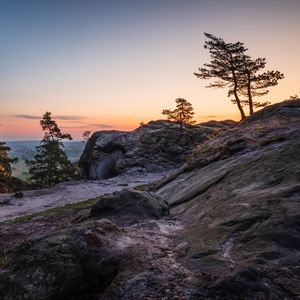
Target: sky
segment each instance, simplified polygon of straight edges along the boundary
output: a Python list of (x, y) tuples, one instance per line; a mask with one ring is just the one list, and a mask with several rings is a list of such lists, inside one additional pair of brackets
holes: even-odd
[(196, 122), (203, 122), (212, 119), (239, 119), (238, 109), (230, 102), (225, 89), (206, 89), (208, 82), (196, 78), (192, 73), (209, 60), (209, 54), (203, 47), (205, 40), (204, 31), (223, 38), (227, 42), (243, 41), (252, 57), (267, 57), (266, 69), (280, 70), (286, 77), (263, 99), (276, 103), (300, 92), (300, 60), (299, 56), (300, 42), (299, 34), (300, 0), (217, 0), (213, 1), (199, 0), (148, 0), (112, 0), (108, 1), (82, 0), (0, 1), (0, 140), (20, 140), (41, 139), (43, 134), (38, 121), (49, 110), (63, 132), (71, 133), (75, 139), (80, 139), (84, 130), (130, 130), (138, 127), (139, 123), (162, 118), (161, 111), (166, 108), (174, 108), (176, 98), (184, 98), (193, 104)]

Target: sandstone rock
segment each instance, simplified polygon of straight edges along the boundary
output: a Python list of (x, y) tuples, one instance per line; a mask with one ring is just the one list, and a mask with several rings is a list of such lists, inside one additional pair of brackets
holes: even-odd
[(151, 193), (127, 189), (109, 195), (105, 195), (101, 197), (97, 203), (92, 207), (91, 212), (91, 217), (111, 218), (119, 221), (125, 218), (130, 220), (131, 222), (135, 219), (152, 218), (159, 218), (163, 216), (168, 215), (169, 211), (168, 203), (162, 201), (159, 197)]
[[(300, 100), (285, 102), (268, 107), (230, 129), (222, 130), (213, 138), (204, 142), (189, 156), (188, 167), (183, 167), (170, 177), (154, 185), (157, 189), (156, 194), (131, 190), (125, 190), (102, 198), (93, 208), (89, 219), (77, 225), (72, 224), (64, 229), (32, 239), (8, 253), (7, 260), (0, 268), (0, 299), (8, 300), (23, 299), (44, 300), (61, 299), (68, 300), (149, 299), (224, 300), (235, 299), (258, 300), (291, 300), (300, 298), (300, 115)], [(161, 139), (155, 140), (155, 130), (160, 133), (162, 121), (141, 126), (139, 141), (134, 143), (116, 162), (114, 169), (122, 159), (130, 159), (130, 153), (136, 153), (141, 159), (146, 157), (144, 150), (149, 139), (153, 140), (148, 147), (159, 144)], [(168, 206), (162, 201), (168, 201), (171, 216), (155, 219), (168, 213)], [(150, 165), (151, 158), (144, 161)], [(149, 125), (154, 133), (149, 133)], [(185, 130), (195, 130), (193, 126)], [(101, 149), (106, 149), (106, 141)]]
[(262, 110), (232, 129), (218, 136), (196, 149), (192, 157), (191, 167), (192, 171), (181, 174), (158, 190), (159, 195), (171, 204), (171, 214), (178, 215), (188, 228), (178, 238), (178, 244), (185, 243), (185, 251), (181, 261), (191, 269), (202, 273), (202, 289), (206, 299), (298, 299), (300, 295), (300, 234), (300, 100), (280, 103)]
[(232, 127), (234, 122), (227, 121), (216, 126), (185, 126), (181, 133), (178, 124), (163, 120), (157, 121), (152, 121), (131, 132), (111, 131), (102, 131), (94, 133), (85, 148), (80, 160), (81, 177), (87, 179), (98, 179), (111, 177), (117, 174), (125, 172), (158, 172), (175, 168), (181, 165), (185, 161), (186, 157), (196, 145), (206, 140), (210, 136), (222, 130), (226, 130)]

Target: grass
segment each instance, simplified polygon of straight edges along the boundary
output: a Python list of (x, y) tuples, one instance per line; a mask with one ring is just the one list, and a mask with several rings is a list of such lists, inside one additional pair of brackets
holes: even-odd
[(52, 217), (62, 215), (67, 213), (70, 214), (80, 210), (90, 208), (95, 204), (96, 204), (99, 199), (99, 197), (95, 198), (94, 198), (84, 201), (71, 204), (68, 204), (64, 206), (59, 207), (51, 208), (47, 210), (23, 216), (18, 217), (13, 220), (7, 221), (7, 222), (11, 224), (27, 222), (39, 216), (48, 217)]
[(9, 258), (7, 254), (7, 251), (5, 246), (4, 245), (2, 250), (3, 254), (3, 257), (0, 257), (0, 268), (7, 266), (7, 265), (9, 262)]

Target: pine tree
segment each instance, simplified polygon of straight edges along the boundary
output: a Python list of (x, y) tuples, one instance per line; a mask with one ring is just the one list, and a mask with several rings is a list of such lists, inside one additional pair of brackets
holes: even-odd
[(203, 79), (208, 79), (217, 78), (217, 80), (205, 87), (212, 88), (221, 88), (228, 87), (229, 89), (228, 96), (234, 95), (234, 101), (237, 105), (241, 115), (242, 120), (246, 117), (243, 107), (242, 102), (238, 94), (239, 82), (238, 74), (242, 67), (242, 63), (240, 59), (239, 54), (245, 50), (243, 43), (238, 42), (236, 43), (226, 43), (224, 40), (213, 35), (212, 34), (204, 33), (208, 39), (205, 43), (204, 48), (208, 50), (211, 56), (211, 62), (204, 64), (204, 68), (199, 68), (199, 73), (194, 73), (198, 78)]
[(260, 97), (265, 95), (269, 93), (269, 90), (266, 88), (277, 85), (279, 80), (284, 78), (284, 75), (278, 71), (267, 71), (260, 74), (256, 73), (265, 68), (266, 62), (266, 58), (258, 58), (253, 60), (249, 55), (245, 55), (245, 53), (241, 53), (240, 55), (243, 66), (239, 74), (239, 83), (238, 92), (243, 98), (244, 96), (243, 104), (249, 106), (249, 115), (252, 115), (254, 112), (254, 108), (263, 107), (271, 103), (268, 101), (262, 102), (254, 101), (253, 97)]
[(204, 64), (205, 68), (199, 68), (199, 73), (194, 73), (199, 79), (208, 79), (217, 78), (217, 80), (206, 87), (215, 88), (229, 87), (228, 97), (234, 96), (232, 102), (238, 106), (242, 120), (246, 117), (243, 107), (245, 106), (249, 106), (249, 114), (252, 115), (254, 111), (254, 108), (263, 107), (271, 103), (267, 101), (263, 102), (254, 101), (253, 97), (258, 97), (266, 95), (269, 91), (267, 88), (278, 84), (278, 80), (283, 79), (284, 75), (278, 71), (267, 71), (263, 73), (257, 74), (260, 71), (265, 68), (266, 62), (265, 58), (252, 59), (249, 55), (246, 55), (247, 48), (245, 48), (244, 43), (239, 42), (233, 43), (227, 43), (222, 39), (207, 33), (204, 34), (209, 40), (205, 42), (204, 48), (209, 50), (211, 57), (210, 63)]
[(12, 158), (14, 159), (9, 158), (8, 153), (10, 150), (10, 148), (6, 146), (4, 142), (0, 142), (0, 192), (10, 192), (11, 190), (11, 186), (10, 188), (11, 182), (11, 177), (12, 173), (10, 164), (13, 163), (17, 162), (17, 158)]
[(40, 124), (44, 132), (44, 137), (39, 146), (36, 147), (37, 154), (35, 155), (34, 160), (26, 161), (26, 162), (29, 167), (30, 180), (35, 184), (42, 186), (48, 186), (73, 179), (75, 175), (75, 168), (69, 160), (63, 148), (62, 139), (72, 140), (71, 135), (62, 133), (55, 121), (51, 119), (51, 112), (46, 112), (40, 122)]
[(178, 123), (179, 123), (181, 132), (184, 124), (193, 124), (196, 122), (192, 119), (194, 114), (192, 105), (186, 100), (182, 98), (177, 98), (175, 101), (177, 105), (176, 104), (176, 109), (172, 110), (168, 109), (162, 110), (162, 114), (167, 116), (168, 120), (174, 121)]

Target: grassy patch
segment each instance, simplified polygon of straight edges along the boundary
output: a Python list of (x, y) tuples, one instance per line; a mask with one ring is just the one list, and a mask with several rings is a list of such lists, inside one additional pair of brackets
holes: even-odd
[(21, 216), (13, 220), (7, 221), (7, 222), (12, 224), (19, 223), (27, 222), (39, 216), (48, 217), (53, 217), (65, 214), (70, 214), (83, 209), (91, 208), (99, 199), (99, 197), (95, 198), (84, 201), (71, 204), (67, 204), (67, 205), (60, 207), (51, 208), (47, 210), (23, 216)]
[(268, 138), (264, 139), (260, 141), (259, 140), (259, 144), (262, 146), (265, 146), (270, 144), (272, 143), (276, 143), (281, 142), (286, 140), (286, 137), (282, 135), (276, 135), (272, 136)]

